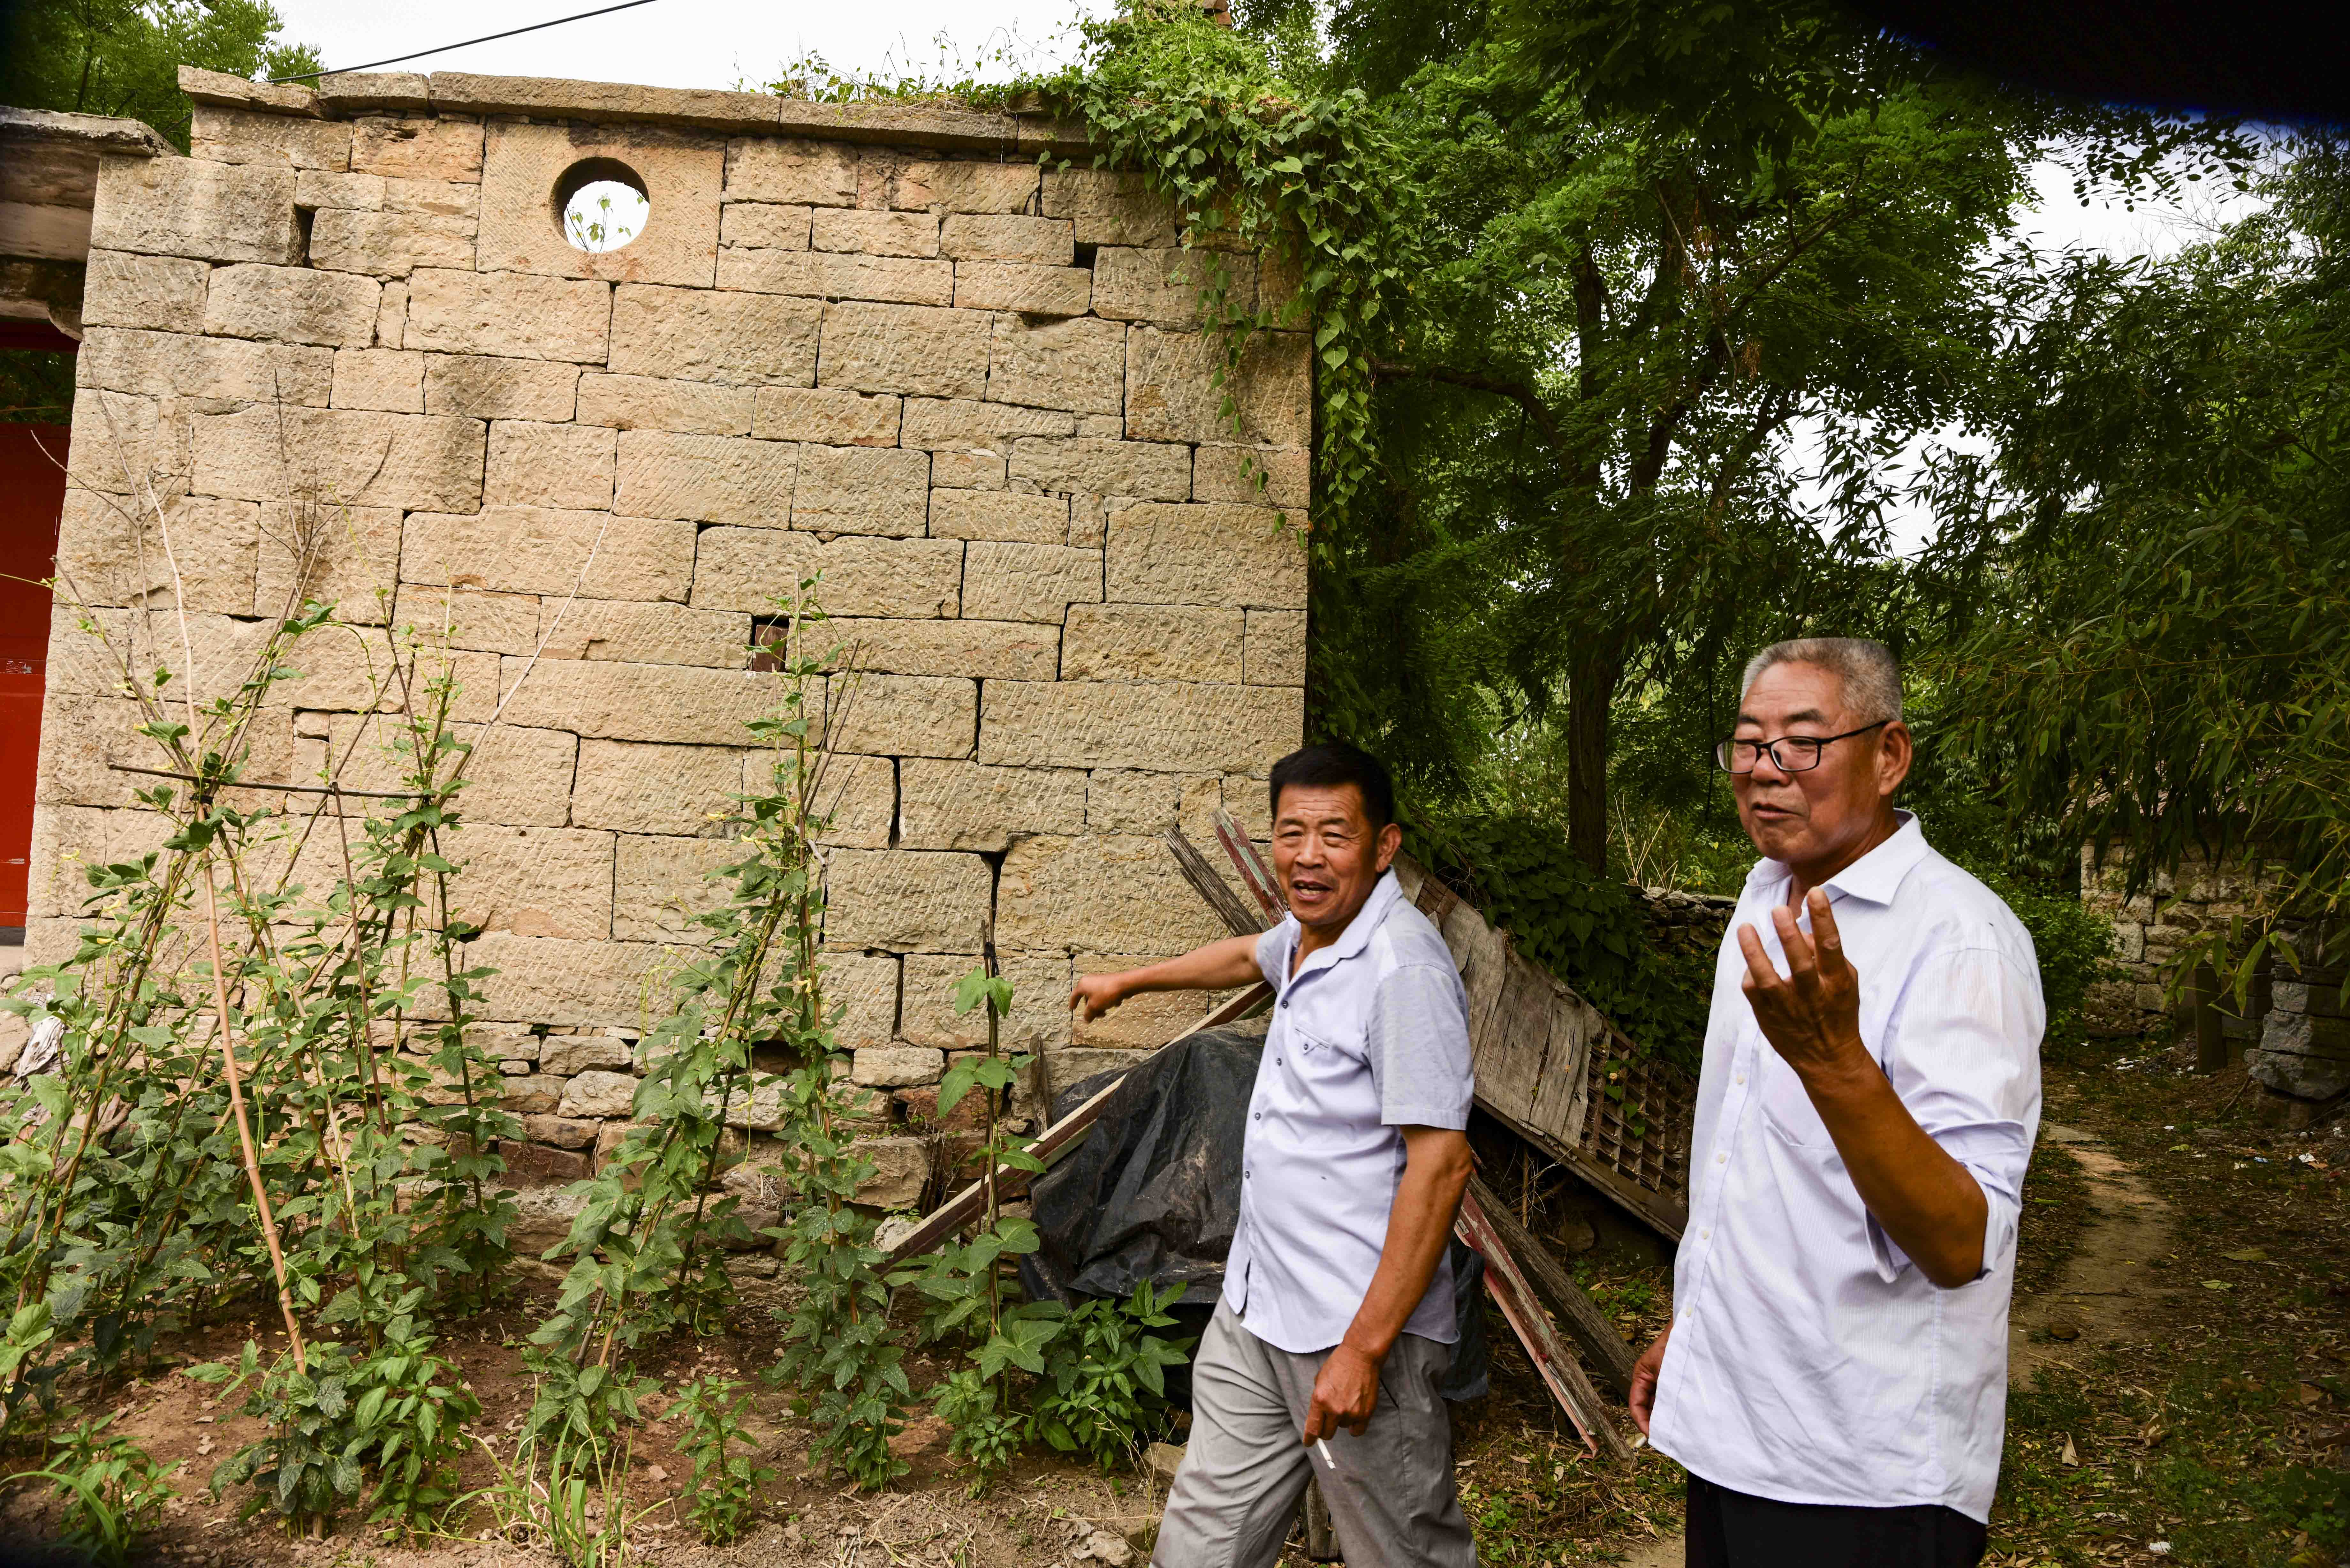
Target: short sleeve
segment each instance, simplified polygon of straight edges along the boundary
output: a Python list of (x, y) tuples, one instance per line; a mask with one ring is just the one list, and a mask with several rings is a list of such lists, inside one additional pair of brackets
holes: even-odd
[[(1973, 947), (1939, 953), (1922, 965), (1908, 984), (1883, 1064), (1895, 1091), (1925, 1132), (1974, 1177), (1984, 1194), (1988, 1210), (1982, 1255), (1986, 1273), (2009, 1253), (2014, 1242), (2023, 1182), (2042, 1108), (2039, 1051), (2045, 1012), (2035, 967), (1995, 947)], [(1870, 1217), (1868, 1230), (1879, 1277), (1890, 1283), (1911, 1261)]]
[(1378, 982), (1367, 1031), (1366, 1047), (1384, 1125), (1465, 1129), (1474, 1091), (1465, 996), (1458, 973), (1448, 965), (1409, 963), (1398, 966)]
[(1286, 959), (1295, 937), (1296, 925), (1295, 916), (1285, 916), (1283, 920), (1262, 933), (1256, 945), (1255, 961), (1265, 982), (1278, 991), (1282, 986), (1287, 966)]

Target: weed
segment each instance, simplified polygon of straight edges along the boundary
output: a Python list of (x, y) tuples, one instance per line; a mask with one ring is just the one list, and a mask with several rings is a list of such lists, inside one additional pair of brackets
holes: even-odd
[(50, 1480), (65, 1504), (59, 1545), (100, 1568), (121, 1568), (140, 1536), (155, 1523), (165, 1502), (178, 1493), (166, 1483), (180, 1466), (161, 1467), (129, 1438), (104, 1435), (114, 1417), (82, 1422), (62, 1438), (63, 1451), (44, 1469), (17, 1479)]
[[(693, 1482), (689, 1493), (688, 1516), (710, 1545), (723, 1545), (737, 1538), (755, 1509), (758, 1488), (775, 1478), (774, 1469), (754, 1465), (756, 1443), (743, 1428), (742, 1415), (749, 1397), (740, 1384), (730, 1380), (701, 1379), (680, 1391), (680, 1405), (689, 1427), (681, 1446), (693, 1464)], [(750, 1453), (733, 1451), (746, 1447)]]

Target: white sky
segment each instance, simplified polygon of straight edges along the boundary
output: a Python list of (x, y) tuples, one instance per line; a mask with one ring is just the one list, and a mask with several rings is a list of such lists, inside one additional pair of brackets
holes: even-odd
[[(652, 0), (650, 4), (516, 37), (436, 54), (395, 68), (626, 81), (664, 87), (757, 86), (776, 78), (782, 64), (812, 51), (845, 75), (892, 74), (908, 66), (934, 74), (1003, 78), (1016, 69), (1050, 69), (1075, 52), (1074, 23), (1113, 8), (1114, 0), (859, 0), (820, 5), (759, 5), (738, 0)], [(276, 0), (289, 39), (315, 44), (329, 68), (354, 68), (385, 57), (596, 8), (594, 0)], [(2164, 254), (2198, 237), (2220, 213), (2241, 210), (2231, 192), (2200, 190), (2176, 207), (2083, 206), (2073, 197), (2069, 174), (2053, 163), (2040, 170), (2041, 208), (2023, 225), (2034, 243), (2051, 248), (2077, 244), (2119, 254)], [(1925, 540), (1931, 520), (1921, 514), (1898, 520), (1894, 547), (1908, 554)], [(942, 35), (953, 69), (940, 73)]]

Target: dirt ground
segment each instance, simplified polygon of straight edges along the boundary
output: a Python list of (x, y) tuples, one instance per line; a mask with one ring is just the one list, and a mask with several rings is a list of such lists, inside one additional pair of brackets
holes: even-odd
[[(2012, 1342), (2011, 1431), (1990, 1561), (1999, 1564), (2203, 1563), (2248, 1568), (2333, 1568), (2349, 1524), (2350, 1227), (2344, 1225), (2350, 1139), (2341, 1126), (2289, 1133), (2253, 1121), (2241, 1072), (2194, 1077), (2180, 1051), (2116, 1042), (2048, 1063), (2048, 1121), (2027, 1189)], [(806, 1434), (755, 1375), (774, 1353), (760, 1314), (747, 1312), (733, 1335), (676, 1345), (644, 1363), (670, 1386), (703, 1373), (741, 1377), (755, 1386), (761, 1459), (781, 1472), (751, 1533), (723, 1551), (703, 1547), (674, 1504), (691, 1466), (677, 1450), (681, 1425), (656, 1416), (637, 1434), (629, 1485), (629, 1562), (686, 1568), (824, 1564), (830, 1568), (1140, 1568), (1161, 1493), (1151, 1478), (1032, 1458), (976, 1499), (935, 1421), (918, 1417), (899, 1440), (914, 1470), (889, 1492), (870, 1496), (804, 1472)], [(1456, 1412), (1461, 1490), (1486, 1562), (1507, 1568), (1679, 1564), (1679, 1469), (1645, 1449), (1626, 1467), (1589, 1458), (1496, 1318), (1492, 1394)], [(167, 1461), (183, 1461), (178, 1498), (137, 1562), (214, 1567), (371, 1564), (390, 1568), (553, 1568), (553, 1557), (477, 1535), (487, 1524), (478, 1511), (444, 1539), (388, 1547), (348, 1521), (327, 1542), (295, 1542), (203, 1491), (211, 1466), (255, 1436), (254, 1424), (177, 1366), (234, 1353), (249, 1332), (274, 1349), (265, 1324), (238, 1322), (170, 1348), (172, 1365), (85, 1402)], [(539, 1306), (527, 1292), (444, 1344), (482, 1399), (484, 1438), (508, 1446), (531, 1397), (518, 1347)], [(1604, 1244), (1575, 1260), (1576, 1273), (1636, 1345), (1669, 1320), (1669, 1274), (1660, 1249)], [(34, 1487), (0, 1492), (0, 1541), (17, 1545), (47, 1534), (55, 1505)], [(475, 1459), (467, 1483), (489, 1480), (487, 1459)]]

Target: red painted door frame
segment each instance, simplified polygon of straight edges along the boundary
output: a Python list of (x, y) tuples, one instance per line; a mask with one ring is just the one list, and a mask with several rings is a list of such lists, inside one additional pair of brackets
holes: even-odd
[(22, 928), (26, 920), (30, 844), (52, 596), (45, 581), (52, 577), (64, 493), (68, 430), (54, 426), (0, 424), (0, 928)]

